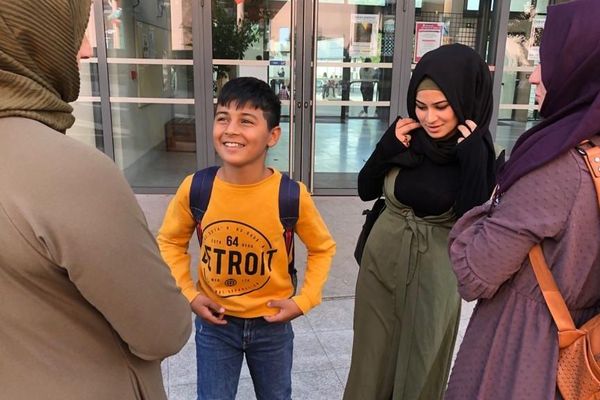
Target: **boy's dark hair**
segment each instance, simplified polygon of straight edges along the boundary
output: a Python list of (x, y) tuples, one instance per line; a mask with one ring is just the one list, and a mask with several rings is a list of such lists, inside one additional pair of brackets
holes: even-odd
[(240, 108), (249, 105), (263, 111), (264, 118), (266, 119), (269, 130), (279, 125), (281, 113), (281, 102), (277, 96), (267, 83), (259, 79), (252, 77), (240, 77), (228, 81), (222, 88), (217, 101), (217, 105), (227, 106), (234, 102), (237, 104), (236, 108)]

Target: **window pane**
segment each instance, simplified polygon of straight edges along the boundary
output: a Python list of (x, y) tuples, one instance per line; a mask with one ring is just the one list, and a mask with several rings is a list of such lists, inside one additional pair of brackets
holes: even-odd
[(525, 2), (521, 0), (511, 0), (510, 15), (508, 25), (508, 35), (506, 44), (504, 68), (502, 82), (496, 142), (499, 147), (507, 149), (507, 154), (511, 151), (518, 137), (525, 131), (539, 122), (538, 107), (535, 103), (534, 92), (536, 87), (529, 83), (528, 79), (535, 66), (539, 63), (539, 47), (544, 24), (548, 1), (538, 1), (536, 6), (532, 6), (530, 2)]
[(76, 118), (74, 125), (65, 134), (104, 152), (104, 144), (103, 137), (99, 87), (98, 66), (96, 57), (97, 51), (97, 42), (96, 40), (93, 7), (85, 34), (93, 50), (93, 58), (80, 60), (80, 88), (79, 99), (75, 102), (71, 104), (74, 110), (73, 114)]
[(165, 187), (177, 187), (183, 178), (196, 170), (196, 131), (195, 126), (192, 33), (192, 0), (149, 1), (129, 0), (103, 0), (108, 60), (108, 65), (115, 160), (124, 172), (131, 185), (140, 188)]

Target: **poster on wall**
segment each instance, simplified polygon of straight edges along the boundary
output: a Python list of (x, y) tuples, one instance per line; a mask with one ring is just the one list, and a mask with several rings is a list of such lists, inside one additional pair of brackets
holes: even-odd
[(379, 29), (379, 15), (367, 14), (351, 14), (351, 24), (349, 56), (353, 57), (362, 56), (377, 56), (377, 40)]
[(414, 63), (418, 63), (423, 56), (423, 55), (432, 50), (436, 49), (442, 45), (443, 34), (444, 30), (444, 22), (416, 22), (415, 31), (415, 42), (414, 55), (413, 59)]
[(540, 55), (539, 55), (541, 40), (543, 33), (546, 17), (545, 15), (536, 15), (532, 22), (532, 25), (530, 37), (528, 55), (528, 61), (534, 61), (534, 63), (539, 63), (540, 59)]

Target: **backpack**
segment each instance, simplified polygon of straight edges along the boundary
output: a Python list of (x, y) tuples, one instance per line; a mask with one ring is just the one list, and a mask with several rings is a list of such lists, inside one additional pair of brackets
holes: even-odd
[[(564, 300), (545, 260), (540, 244), (536, 244), (528, 254), (537, 280), (549, 310), (558, 329), (559, 347), (559, 354), (557, 376), (557, 384), (562, 397), (567, 400), (600, 399), (600, 314), (596, 315), (580, 327), (576, 327)], [(577, 147), (578, 152), (583, 156), (593, 179), (600, 207), (600, 148), (588, 141)]]
[[(299, 216), (299, 206), (300, 188), (298, 183), (282, 173), (279, 189), (279, 195), (278, 199), (279, 207), (279, 217), (284, 229), (283, 233), (288, 259), (288, 270), (293, 286), (295, 295), (297, 285), (297, 271), (294, 264), (295, 259), (294, 254), (294, 229)], [(196, 227), (197, 235), (200, 246), (202, 245), (202, 233), (201, 222), (205, 213), (208, 208), (213, 185), (216, 174), (219, 168), (218, 166), (214, 166), (197, 171), (193, 177), (190, 189), (190, 208), (196, 223)]]

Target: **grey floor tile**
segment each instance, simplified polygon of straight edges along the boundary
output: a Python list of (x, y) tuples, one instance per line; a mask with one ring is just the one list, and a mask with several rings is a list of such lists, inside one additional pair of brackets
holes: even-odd
[(349, 368), (350, 364), (352, 350), (353, 332), (352, 330), (340, 330), (336, 331), (327, 331), (317, 332), (318, 338), (325, 350), (325, 352), (334, 369)]
[(187, 341), (187, 344), (194, 344), (195, 346), (195, 331), (196, 331), (194, 322), (195, 316), (192, 316), (192, 331)]
[(238, 391), (236, 396), (236, 400), (256, 400), (252, 379), (248, 377), (246, 378), (241, 378), (238, 387)]
[(169, 368), (168, 361), (166, 358), (161, 364), (161, 371), (162, 375), (163, 383), (168, 396), (169, 392)]
[(330, 369), (333, 367), (326, 355), (325, 351), (315, 333), (311, 332), (309, 333), (297, 334), (295, 335), (294, 344), (293, 373), (298, 373), (306, 371), (323, 370)]
[(169, 367), (169, 387), (184, 385), (193, 383), (195, 384), (197, 378), (196, 373), (195, 343), (187, 343), (177, 355), (168, 358), (167, 360)]
[(470, 302), (462, 301), (461, 312), (460, 322), (458, 332), (458, 337), (461, 341), (466, 331), (471, 316), (475, 306), (477, 302)]
[(173, 195), (167, 195), (163, 194), (157, 195), (146, 195), (138, 194), (136, 197), (145, 214), (148, 226), (155, 235), (157, 233), (162, 223), (166, 209)]
[(338, 368), (340, 369), (336, 369), (335, 371), (343, 387), (345, 388), (349, 373), (350, 368)]
[(240, 379), (251, 378), (250, 372), (245, 358), (244, 356), (244, 362), (243, 360), (242, 368), (240, 374)]
[(335, 371), (330, 370), (304, 372), (293, 374), (292, 379), (293, 392), (292, 396), (294, 400), (337, 400), (341, 399), (343, 392), (343, 388)]
[(316, 332), (332, 330), (339, 330), (352, 329), (353, 316), (354, 300), (353, 298), (346, 299), (323, 301), (323, 303), (312, 311), (308, 313), (307, 317), (314, 331)]
[(168, 400), (196, 400), (196, 384), (194, 383), (192, 384), (178, 385), (170, 387), (170, 390), (168, 394)]
[(300, 316), (292, 321), (293, 330), (296, 335), (299, 334), (307, 333), (312, 332), (312, 328), (310, 325), (306, 316)]
[(330, 299), (334, 299), (342, 297), (353, 297), (355, 292), (356, 282), (356, 273), (352, 270), (347, 273), (337, 274), (331, 273), (325, 286), (323, 292), (323, 300), (325, 301)]

